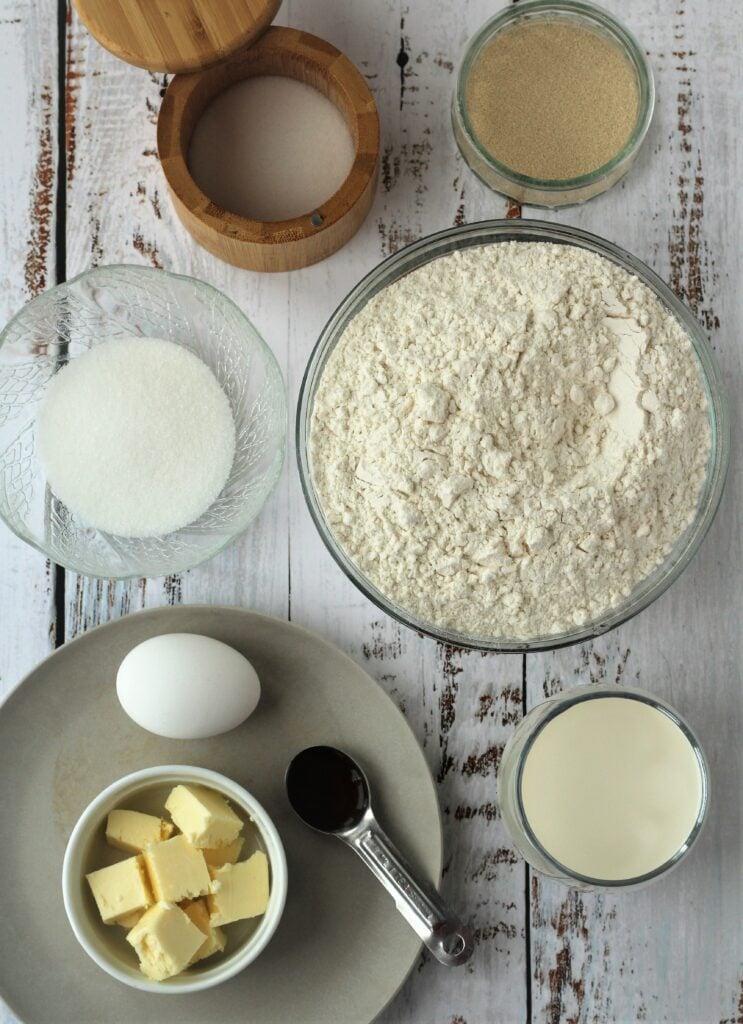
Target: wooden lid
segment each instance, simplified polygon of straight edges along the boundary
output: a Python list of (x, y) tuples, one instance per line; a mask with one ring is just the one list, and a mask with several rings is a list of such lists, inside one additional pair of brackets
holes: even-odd
[(119, 58), (131, 64), (153, 71), (177, 73), (200, 70), (221, 62), (237, 50), (249, 45), (265, 31), (277, 13), (281, 0), (73, 0), (79, 16), (93, 36), (107, 49)]

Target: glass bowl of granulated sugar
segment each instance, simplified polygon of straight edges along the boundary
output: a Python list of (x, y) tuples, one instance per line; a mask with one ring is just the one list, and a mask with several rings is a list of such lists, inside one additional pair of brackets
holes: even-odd
[(0, 333), (0, 516), (15, 533), (65, 569), (112, 579), (183, 572), (211, 557), (235, 539), (258, 514), (278, 479), (285, 453), (286, 403), (281, 373), (272, 352), (237, 306), (214, 288), (197, 280), (144, 267), (115, 266), (96, 268), (31, 300)]
[(524, 651), (554, 648), (598, 636), (642, 611), (683, 573), (709, 530), (721, 497), (729, 454), (729, 422), (718, 368), (700, 325), (666, 285), (643, 263), (611, 243), (573, 228), (533, 221), (504, 220), (461, 226), (424, 238), (390, 257), (359, 283), (330, 318), (311, 357), (301, 390), (297, 422), (298, 465), (308, 507), (323, 540), (343, 572), (375, 603), (405, 625), (444, 642), (482, 650)]

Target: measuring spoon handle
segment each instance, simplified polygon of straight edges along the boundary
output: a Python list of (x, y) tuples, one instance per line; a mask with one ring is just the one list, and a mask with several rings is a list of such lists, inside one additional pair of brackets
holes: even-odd
[(469, 960), (474, 948), (471, 930), (453, 913), (433, 886), (416, 880), (409, 865), (375, 821), (347, 841), (393, 897), (397, 908), (438, 961), (447, 966), (457, 966)]

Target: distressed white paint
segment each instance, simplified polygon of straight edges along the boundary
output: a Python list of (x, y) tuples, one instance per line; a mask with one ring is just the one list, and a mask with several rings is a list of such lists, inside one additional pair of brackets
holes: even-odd
[[(0, 0), (0, 72), (2, 107), (0, 118), (0, 261), (1, 265), (0, 322), (4, 324), (30, 297), (54, 282), (54, 197), (57, 137), (56, 83), (57, 63), (55, 0)], [(54, 646), (53, 571), (45, 559), (0, 525), (0, 699)]]
[[(674, 701), (696, 726), (710, 754), (717, 799), (706, 836), (688, 863), (664, 883), (630, 896), (566, 898), (564, 890), (528, 877), (494, 812), (494, 760), (519, 713), (524, 659), (449, 652), (399, 627), (366, 601), (340, 573), (321, 543), (303, 505), (291, 444), (287, 468), (270, 503), (245, 537), (205, 566), (179, 577), (111, 585), (67, 575), (67, 636), (138, 608), (179, 601), (240, 604), (290, 618), (326, 636), (358, 659), (404, 709), (440, 782), (446, 841), (445, 890), (480, 930), (477, 957), (465, 971), (445, 971), (424, 959), (381, 1020), (388, 1024), (515, 1024), (526, 1019), (528, 964), (533, 1020), (731, 1022), (742, 1013), (741, 775), (740, 602), (736, 574), (743, 562), (735, 519), (741, 498), (739, 476), (733, 478), (723, 510), (693, 567), (669, 593), (637, 620), (589, 646), (526, 659), (529, 700), (585, 677), (634, 679)], [(462, 165), (450, 134), (448, 106), (455, 64), (467, 38), (495, 9), (485, 0), (439, 3), (347, 0), (340, 18), (337, 5), (285, 0), (279, 20), (322, 35), (346, 51), (367, 76), (381, 111), (384, 161), (376, 204), (357, 238), (323, 264), (287, 275), (255, 275), (220, 263), (198, 248), (175, 220), (155, 154), (155, 121), (163, 79), (120, 63), (90, 40), (73, 15), (68, 44), (69, 133), (67, 266), (69, 276), (97, 263), (145, 262), (206, 279), (232, 297), (263, 333), (282, 364), (293, 410), (306, 360), (328, 314), (362, 274), (397, 246), (456, 221), (503, 216), (506, 201), (487, 191)], [(713, 339), (737, 400), (740, 389), (740, 302), (736, 208), (741, 149), (736, 132), (737, 39), (728, 3), (712, 0), (688, 10), (668, 3), (607, 0), (645, 42), (658, 78), (658, 116), (636, 167), (623, 185), (587, 205), (545, 217), (581, 226), (622, 244), (683, 287), (691, 281), (697, 312), (710, 323), (721, 319)], [(22, 21), (0, 29), (0, 77), (31, 125), (0, 126), (22, 142), (23, 159), (13, 164), (3, 152), (0, 222), (11, 243), (2, 250), (18, 303), (24, 298), (17, 240), (28, 236), (27, 209), (39, 129), (31, 100), (44, 76), (34, 61), (55, 67), (53, 19), (26, 14), (28, 3), (0, 1), (0, 12), (22, 12)], [(50, 615), (43, 558), (0, 535), (0, 558), (10, 551), (11, 572), (0, 575), (0, 618), (4, 639), (15, 630), (20, 642), (0, 648), (0, 668), (10, 680), (47, 650)], [(403, 44), (408, 56), (401, 109), (401, 70), (395, 60)], [(689, 179), (685, 215), (681, 207), (679, 176)], [(703, 205), (693, 198), (699, 173), (705, 178)], [(694, 244), (701, 246), (701, 273), (694, 271)]]
[[(0, 0), (0, 73), (3, 114), (0, 118), (0, 179), (2, 190), (0, 205), (0, 259), (2, 266), (0, 300), (0, 316), (3, 323), (37, 292), (54, 282), (55, 269), (53, 191), (56, 181), (56, 148), (57, 144), (56, 89), (57, 58), (56, 35), (56, 3), (52, 0)], [(0, 526), (0, 700), (5, 697), (21, 678), (54, 648), (54, 571), (45, 558)], [(0, 1001), (0, 1021), (14, 1021)]]
[[(743, 809), (741, 800), (743, 716), (740, 571), (743, 566), (740, 457), (736, 452), (721, 511), (694, 563), (670, 591), (638, 618), (591, 645), (527, 659), (529, 705), (544, 696), (544, 686), (569, 685), (589, 675), (646, 687), (675, 704), (696, 728), (710, 760), (713, 802), (705, 833), (689, 861), (665, 881), (636, 893), (605, 897), (591, 895), (566, 903), (564, 889), (544, 881), (532, 908), (533, 1013), (536, 1020), (582, 1020), (703, 1022), (743, 1019)], [(622, 187), (577, 210), (567, 211), (559, 218), (608, 237), (647, 262), (685, 298), (708, 331), (725, 376), (729, 398), (740, 423), (743, 360), (739, 205), (730, 184), (740, 177), (740, 27), (730, 23), (728, 5), (718, 2), (693, 5), (632, 5), (632, 17), (622, 12), (650, 53), (658, 94), (656, 117), (639, 162)], [(561, 936), (552, 923), (562, 916), (565, 929)]]

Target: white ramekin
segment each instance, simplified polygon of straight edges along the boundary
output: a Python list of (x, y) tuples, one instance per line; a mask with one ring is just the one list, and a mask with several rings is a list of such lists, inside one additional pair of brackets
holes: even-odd
[[(105, 971), (120, 982), (144, 991), (162, 994), (180, 994), (205, 990), (229, 979), (253, 962), (268, 944), (278, 925), (285, 905), (287, 889), (287, 866), (282, 841), (268, 814), (251, 794), (235, 782), (216, 772), (192, 766), (168, 765), (144, 769), (125, 776), (104, 789), (85, 809), (75, 825), (67, 845), (63, 862), (62, 879), (64, 905), (73, 932), (88, 955)], [(103, 924), (87, 889), (85, 861), (89, 844), (96, 830), (102, 828), (109, 812), (144, 790), (154, 785), (194, 783), (214, 789), (252, 819), (261, 836), (270, 864), (271, 886), (268, 907), (256, 931), (240, 944), (214, 959), (213, 965), (160, 982), (151, 981), (140, 971), (134, 949), (129, 959), (116, 941), (112, 926)]]

